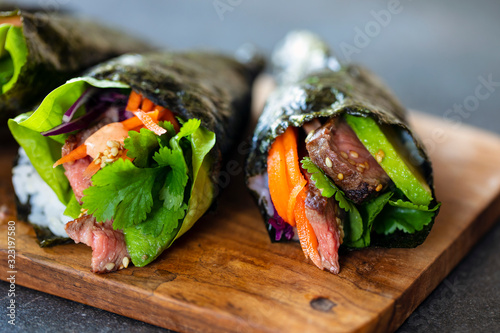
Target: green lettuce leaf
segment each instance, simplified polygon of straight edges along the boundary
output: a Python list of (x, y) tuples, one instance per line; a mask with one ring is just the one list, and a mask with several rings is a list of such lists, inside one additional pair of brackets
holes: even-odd
[(191, 192), (188, 203), (188, 208), (182, 225), (175, 239), (179, 237), (189, 230), (194, 224), (208, 209), (212, 204), (215, 194), (215, 187), (210, 176), (213, 163), (213, 158), (209, 153), (215, 145), (216, 139), (215, 133), (200, 127), (191, 135), (190, 140), (192, 151), (192, 183)]
[(8, 24), (2, 24), (0, 27), (0, 94), (4, 93), (11, 89), (15, 84), (23, 66), (24, 66), (27, 60), (28, 51), (24, 37), (22, 32), (22, 28), (13, 26)]

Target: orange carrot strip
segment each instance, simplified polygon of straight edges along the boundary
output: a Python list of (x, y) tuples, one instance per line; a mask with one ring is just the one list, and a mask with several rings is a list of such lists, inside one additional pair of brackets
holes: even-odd
[(127, 119), (121, 122), (125, 128), (129, 130), (142, 125), (144, 124), (139, 120), (139, 118), (134, 116), (134, 117)]
[(312, 227), (307, 218), (305, 211), (305, 206), (306, 192), (304, 187), (297, 197), (297, 201), (294, 210), (296, 221), (297, 230), (301, 246), (306, 257), (309, 257), (318, 268), (323, 269), (321, 262), (321, 258), (317, 249), (318, 247), (318, 243), (317, 238)]
[(141, 120), (141, 121), (146, 127), (148, 129), (154, 132), (155, 134), (160, 135), (166, 133), (166, 130), (153, 121), (153, 119), (147, 114), (141, 110), (139, 110), (133, 113)]
[(134, 112), (134, 111), (138, 110), (138, 109), (141, 104), (142, 100), (142, 96), (139, 94), (133, 91), (131, 91), (126, 109), (126, 110)]
[(101, 166), (101, 164), (95, 164), (93, 160), (84, 171), (83, 173), (83, 177), (86, 179), (90, 179), (96, 172), (100, 170)]
[(152, 101), (146, 98), (144, 98), (142, 102), (141, 109), (142, 110), (145, 112), (148, 112), (153, 110), (155, 105)]
[(161, 113), (157, 110), (149, 112), (146, 114), (151, 117), (152, 120), (156, 123), (158, 123), (159, 117), (159, 113)]
[(287, 204), (290, 191), (289, 189), (286, 171), (286, 164), (284, 147), (282, 138), (281, 136), (276, 138), (270, 149), (267, 160), (267, 166), (269, 182), (269, 188), (272, 201), (279, 215), (287, 222)]
[(288, 201), (287, 211), (289, 223), (293, 226), (295, 225), (294, 218), (294, 209), (297, 195), (307, 183), (307, 182), (301, 172), (299, 165), (299, 160), (297, 148), (297, 138), (296, 129), (293, 127), (289, 127), (282, 136), (284, 145), (286, 160), (286, 166), (288, 181), (291, 192)]
[(5, 17), (0, 19), (0, 24), (10, 24), (17, 27), (21, 27), (22, 25), (21, 17), (19, 16), (12, 16), (8, 17)]
[[(131, 130), (137, 127), (144, 126), (143, 122), (136, 116), (133, 117), (125, 120), (121, 122), (124, 127), (128, 130)], [(148, 113), (155, 122), (157, 122), (158, 116), (158, 111), (153, 111)]]
[(64, 156), (54, 163), (53, 167), (55, 168), (57, 166), (61, 164), (74, 161), (83, 158), (87, 156), (87, 149), (85, 144), (82, 144), (73, 150), (68, 154)]
[(180, 126), (177, 120), (173, 114), (169, 109), (165, 109), (163, 112), (161, 119), (160, 117), (159, 119), (171, 122), (176, 132), (179, 132)]
[[(84, 169), (83, 176), (84, 178), (89, 179), (96, 173), (101, 169), (101, 164), (95, 164), (93, 160), (85, 170)], [(117, 157), (122, 159), (127, 160), (134, 160), (126, 155), (127, 151), (128, 150), (123, 150)]]
[(307, 182), (304, 178), (303, 181), (293, 188), (290, 194), (287, 207), (287, 216), (289, 220), (288, 223), (293, 226), (297, 225), (296, 224), (295, 219), (295, 214), (294, 212), (297, 200), (297, 197), (307, 183)]

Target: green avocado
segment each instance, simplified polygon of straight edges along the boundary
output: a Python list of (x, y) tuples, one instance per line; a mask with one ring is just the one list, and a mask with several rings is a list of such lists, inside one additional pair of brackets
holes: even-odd
[(385, 171), (395, 184), (405, 195), (411, 202), (417, 205), (422, 205), (427, 207), (433, 199), (431, 190), (418, 168), (410, 163), (404, 154), (398, 154), (398, 137), (389, 131), (385, 131), (377, 124), (375, 120), (369, 117), (360, 117), (349, 115), (345, 115), (345, 119), (350, 126), (367, 149)]

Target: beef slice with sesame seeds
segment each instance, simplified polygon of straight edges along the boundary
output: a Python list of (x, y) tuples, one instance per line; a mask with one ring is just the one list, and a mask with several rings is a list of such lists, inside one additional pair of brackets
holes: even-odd
[(92, 257), (91, 268), (93, 273), (106, 273), (127, 267), (130, 261), (130, 257), (124, 239), (124, 233), (120, 230), (113, 230), (112, 221), (107, 221), (104, 223), (98, 223), (94, 217), (90, 215), (85, 215), (77, 219), (66, 224), (65, 229), (69, 237), (77, 243), (83, 243), (92, 248)]
[(344, 120), (335, 117), (331, 119), (313, 133), (308, 139), (306, 145), (307, 150), (312, 161), (325, 172), (344, 193), (351, 200), (356, 204), (360, 204), (385, 189), (391, 180), (386, 173), (375, 160), (357, 137), (354, 132)]

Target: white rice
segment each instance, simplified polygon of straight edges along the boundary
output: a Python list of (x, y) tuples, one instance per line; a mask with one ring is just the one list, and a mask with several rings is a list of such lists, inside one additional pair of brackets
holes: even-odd
[(18, 163), (13, 169), (13, 176), (12, 181), (16, 195), (21, 204), (30, 204), (31, 211), (28, 217), (29, 222), (42, 226), (48, 227), (56, 236), (67, 237), (64, 227), (66, 223), (74, 219), (64, 215), (65, 206), (59, 200), (54, 192), (42, 179), (31, 163), (24, 150), (19, 147), (19, 156)]

